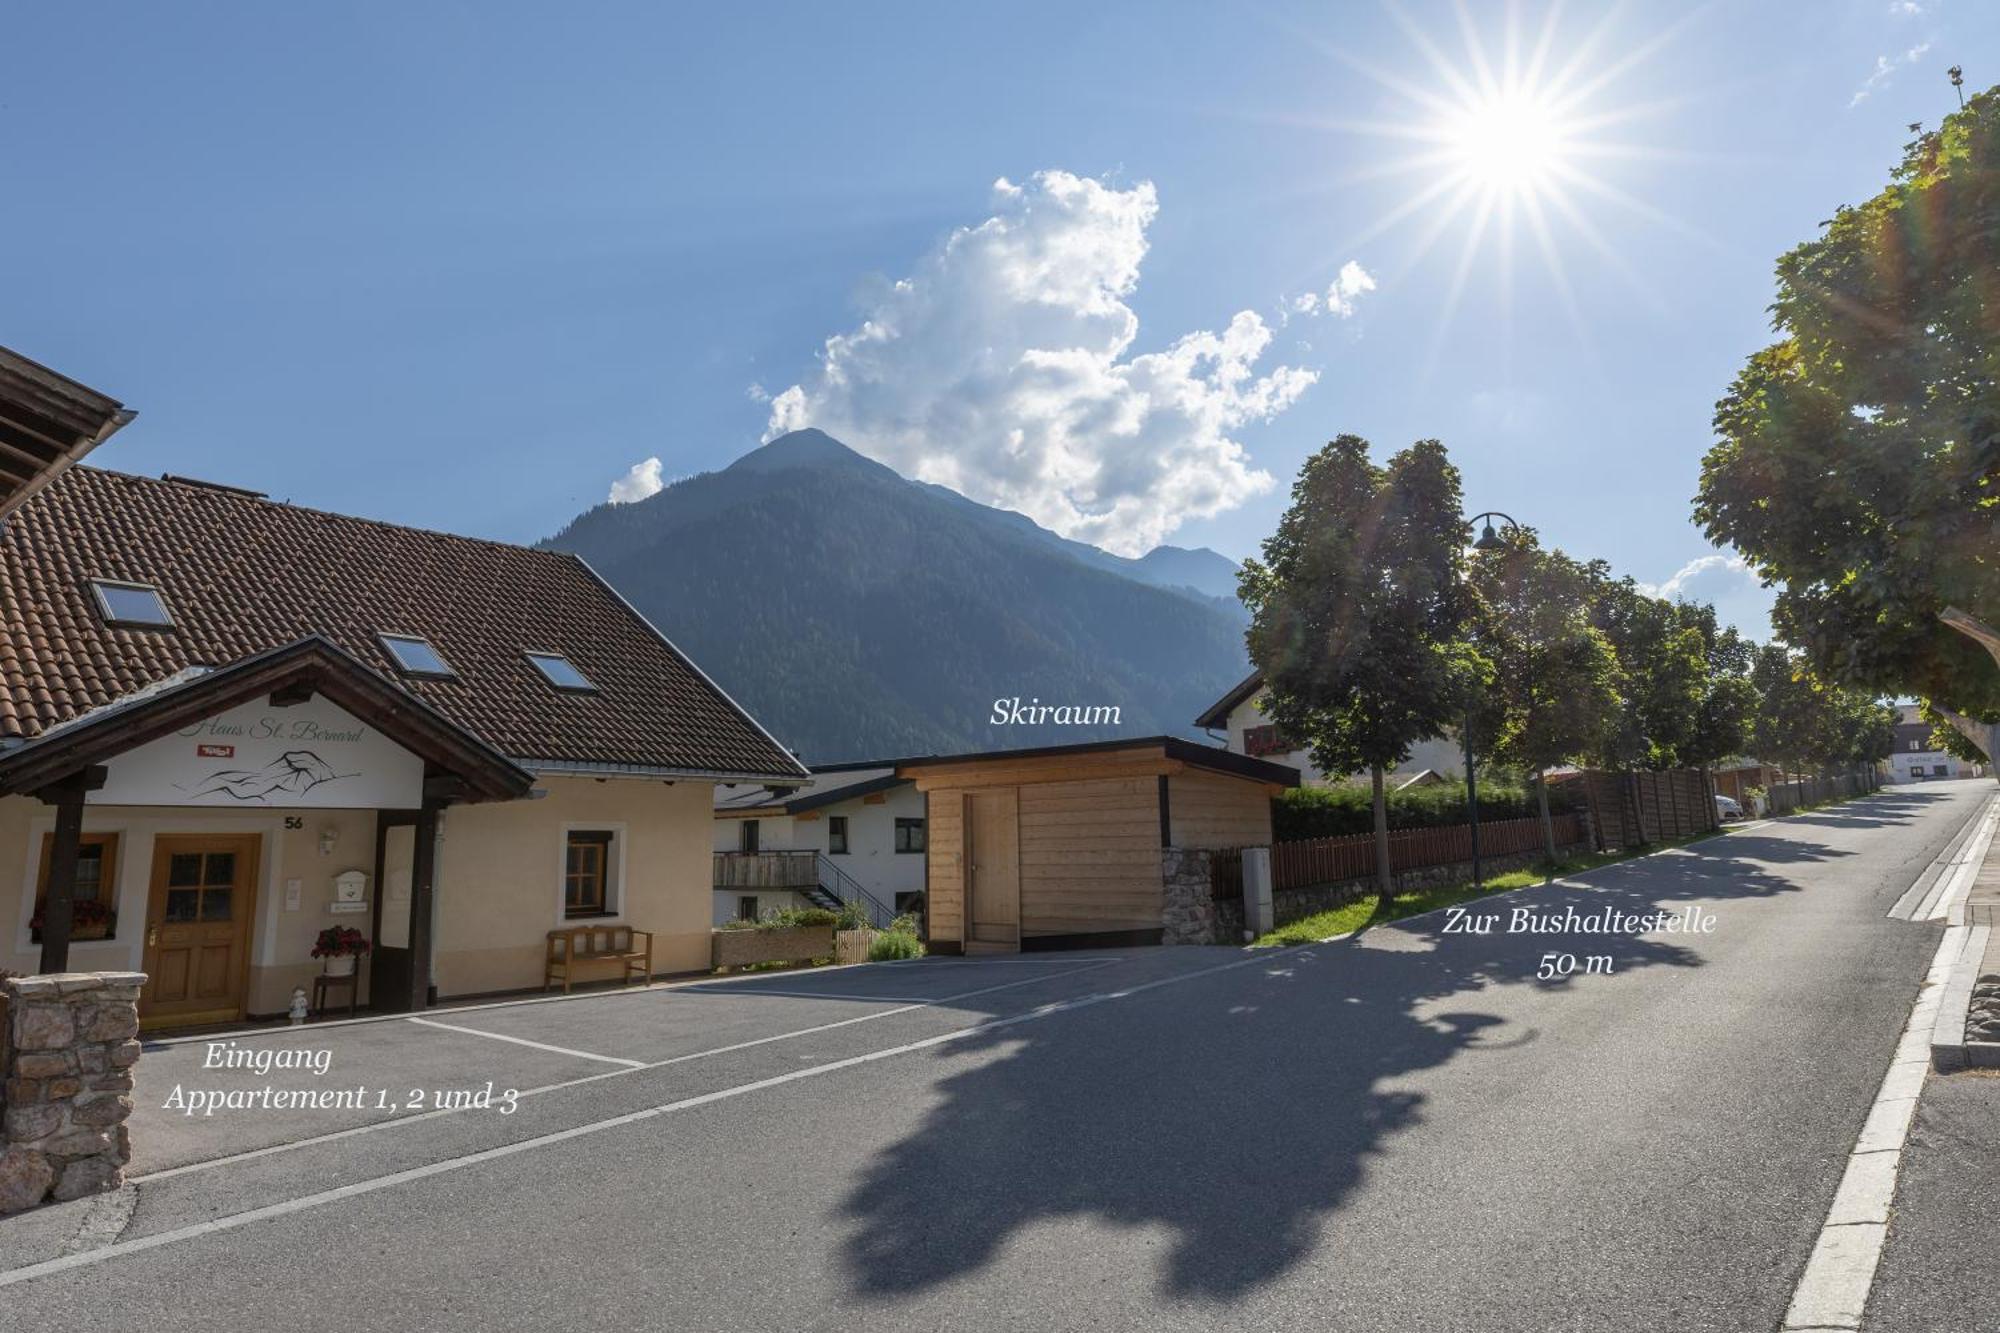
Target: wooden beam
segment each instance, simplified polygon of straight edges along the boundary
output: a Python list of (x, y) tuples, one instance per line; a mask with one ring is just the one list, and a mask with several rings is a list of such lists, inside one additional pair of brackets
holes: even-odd
[(409, 924), (407, 937), (410, 954), (410, 989), (408, 1009), (416, 1012), (428, 1007), (432, 972), (432, 922), (436, 867), (437, 822), (442, 803), (426, 799), (419, 811), (415, 825)]
[(296, 680), (278, 686), (270, 693), (269, 700), (272, 707), (283, 708), (300, 705), (308, 702), (313, 698), (317, 688), (317, 677), (302, 677)]
[(67, 972), (74, 911), (74, 890), (85, 802), (88, 792), (102, 788), (107, 776), (105, 768), (96, 767), (80, 771), (36, 793), (43, 801), (56, 807), (56, 823), (52, 842), (48, 886), (42, 909), (41, 952), (38, 970), (43, 975)]

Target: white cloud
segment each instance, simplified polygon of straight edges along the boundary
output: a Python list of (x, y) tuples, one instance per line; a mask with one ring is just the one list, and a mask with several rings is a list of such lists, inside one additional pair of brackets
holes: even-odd
[(1659, 584), (1636, 583), (1640, 590), (1654, 597), (1673, 599), (1684, 595), (1689, 584), (1699, 577), (1712, 571), (1721, 570), (1733, 574), (1751, 574), (1747, 560), (1740, 555), (1709, 554), (1699, 557), (1686, 563), (1664, 582)]
[(1126, 301), (1136, 288), (1158, 199), (1150, 181), (1123, 189), (1060, 171), (1045, 171), (1024, 183), (996, 182), (991, 217), (955, 231), (906, 275), (868, 298), (858, 327), (827, 339), (814, 374), (773, 397), (765, 439), (812, 424), (902, 472), (1023, 513), (1066, 535), (1130, 554), (1148, 550), (1188, 519), (1216, 514), (1273, 487), (1271, 475), (1254, 467), (1231, 431), (1286, 411), (1317, 378), (1313, 371), (1283, 366), (1257, 373), (1273, 334), (1257, 313), (1239, 311), (1221, 332), (1191, 332), (1159, 351), (1133, 355), (1140, 322)]
[(1357, 301), (1363, 295), (1376, 289), (1376, 279), (1357, 261), (1349, 260), (1342, 267), (1324, 294), (1308, 291), (1290, 299), (1281, 313), (1281, 324), (1293, 314), (1312, 316), (1323, 314), (1343, 319), (1351, 318), (1357, 312)]
[(1376, 280), (1357, 261), (1349, 260), (1343, 266), (1325, 295), (1325, 305), (1328, 312), (1348, 319), (1355, 313), (1357, 300), (1361, 296), (1376, 289)]
[(1885, 55), (1877, 57), (1875, 67), (1850, 99), (1850, 109), (1865, 100), (1901, 68), (1915, 62), (1928, 52), (1932, 43), (1926, 41), (1909, 48), (1901, 56), (1893, 57)]
[(761, 383), (752, 381), (746, 388), (746, 396), (751, 402), (762, 403), (768, 402), (772, 399), (770, 394)]
[(1897, 0), (1889, 6), (1889, 13), (1895, 16), (1904, 17), (1910, 17), (1921, 16), (1925, 11), (1924, 6), (1915, 0)]
[(662, 464), (658, 457), (650, 457), (633, 465), (626, 474), (611, 486), (607, 501), (612, 504), (627, 504), (643, 500), (663, 489)]

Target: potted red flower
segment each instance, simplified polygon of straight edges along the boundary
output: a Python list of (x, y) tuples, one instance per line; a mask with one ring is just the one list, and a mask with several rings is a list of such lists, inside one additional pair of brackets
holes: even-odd
[(371, 943), (357, 928), (343, 926), (331, 926), (322, 930), (317, 937), (310, 956), (324, 960), (323, 970), (327, 976), (347, 976), (354, 972), (357, 958), (370, 952)]
[[(107, 904), (94, 898), (72, 901), (72, 922), (70, 938), (74, 941), (102, 940), (110, 938), (115, 927), (116, 915)], [(46, 899), (38, 900), (30, 924), (32, 940), (39, 943), (45, 922)]]

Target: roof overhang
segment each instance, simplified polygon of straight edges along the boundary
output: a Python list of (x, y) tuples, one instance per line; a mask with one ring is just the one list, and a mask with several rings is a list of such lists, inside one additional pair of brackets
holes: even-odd
[(1210, 731), (1227, 725), (1229, 716), (1240, 704), (1254, 696), (1264, 683), (1262, 673), (1255, 670), (1195, 719), (1194, 725)]
[(0, 755), (0, 795), (38, 792), (131, 749), (261, 696), (323, 697), (379, 729), (384, 736), (426, 761), (426, 799), (473, 802), (515, 800), (529, 795), (535, 777), (477, 737), (322, 637), (312, 636), (213, 670), (183, 676), (72, 720)]
[(0, 520), (4, 518), (55, 477), (129, 422), (136, 415), (117, 401), (0, 346)]
[(1297, 769), (1172, 736), (1152, 737), (908, 759), (898, 762), (897, 775), (915, 780), (920, 790), (955, 785), (968, 780), (983, 784), (1016, 781), (1049, 781), (1111, 776), (1167, 776), (1190, 768), (1245, 779), (1279, 789), (1299, 786), (1301, 777)]

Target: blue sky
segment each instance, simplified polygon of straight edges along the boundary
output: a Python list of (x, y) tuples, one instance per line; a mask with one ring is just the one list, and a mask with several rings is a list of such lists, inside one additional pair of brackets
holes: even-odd
[[(1536, 82), (1514, 99), (1542, 118), (1557, 72), (1583, 97), (1534, 124), (1571, 173), (1505, 177), (1520, 223), (1511, 256), (1449, 189), (1389, 224), (1399, 206), (1494, 146), (1409, 137), (1455, 121), (1424, 101), (1479, 77), (1450, 5), (739, 6), (712, 13), (650, 5), (17, 6), (7, 20), (16, 65), (0, 98), (7, 273), (0, 341), (124, 399), (142, 414), (96, 461), (119, 469), (204, 475), (307, 504), (511, 540), (547, 536), (647, 458), (665, 479), (727, 464), (784, 420), (820, 423), (891, 462), (1120, 548), (1166, 539), (1244, 556), (1272, 526), (1301, 458), (1331, 435), (1351, 430), (1387, 449), (1436, 435), (1464, 468), (1469, 506), (1506, 510), (1569, 550), (1659, 585), (1711, 552), (1687, 519), (1712, 405), (1745, 355), (1766, 340), (1772, 261), (1834, 210), (1879, 188), (1915, 120), (1932, 126), (1954, 103), (1944, 68), (1960, 62), (1973, 88), (2000, 80), (2000, 9), (1963, 0), (1729, 3), (1564, 9)], [(1764, 595), (1721, 562), (1673, 583), (1762, 634)], [(1480, 4), (1474, 46), (1504, 68), (1504, 8)], [(1524, 69), (1548, 9), (1517, 6)], [(1552, 268), (1525, 222), (1528, 198), (1551, 219)]]

